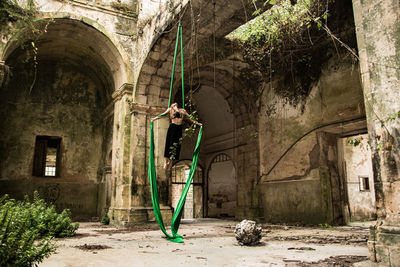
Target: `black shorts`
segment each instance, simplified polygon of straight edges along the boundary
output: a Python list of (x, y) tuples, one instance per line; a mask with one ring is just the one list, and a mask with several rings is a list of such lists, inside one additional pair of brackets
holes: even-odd
[(174, 160), (178, 160), (179, 158), (181, 146), (182, 129), (182, 125), (179, 125), (171, 123), (169, 126), (166, 139), (165, 149), (164, 153), (164, 157), (169, 158)]

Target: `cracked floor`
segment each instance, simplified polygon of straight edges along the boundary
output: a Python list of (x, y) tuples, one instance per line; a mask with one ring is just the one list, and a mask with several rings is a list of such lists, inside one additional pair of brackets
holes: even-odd
[(291, 266), (377, 266), (368, 260), (369, 252), (366, 243), (369, 231), (368, 224), (328, 228), (273, 225), (262, 225), (263, 235), (260, 245), (251, 247), (242, 246), (238, 245), (233, 232), (237, 222), (228, 220), (201, 219), (199, 220), (184, 220), (181, 225), (179, 233), (184, 236), (185, 243), (181, 244), (172, 243), (166, 240), (156, 224), (149, 224), (128, 228), (119, 228), (111, 226), (105, 226), (98, 223), (81, 223), (75, 237), (70, 238), (56, 239), (58, 247), (57, 251), (38, 266), (147, 266)]

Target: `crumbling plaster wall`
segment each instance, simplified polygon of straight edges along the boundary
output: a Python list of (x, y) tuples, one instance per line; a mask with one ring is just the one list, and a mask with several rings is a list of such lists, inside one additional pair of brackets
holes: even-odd
[[(37, 190), (46, 200), (54, 202), (58, 208), (70, 208), (76, 218), (89, 218), (97, 214), (97, 198), (98, 190), (97, 185), (101, 180), (102, 169), (105, 160), (102, 146), (105, 136), (109, 135), (110, 128), (103, 127), (102, 109), (97, 90), (105, 90), (100, 83), (70, 66), (62, 63), (48, 62), (42, 62), (38, 65), (38, 69), (35, 86), (29, 91), (33, 76), (29, 74), (29, 67), (25, 65), (15, 65), (11, 62), (13, 69), (13, 77), (7, 87), (2, 88), (1, 95), (0, 111), (2, 118), (0, 122), (1, 136), (0, 140), (1, 154), (0, 178), (2, 183), (1, 192), (20, 198), (25, 194), (31, 195), (33, 190)], [(32, 176), (35, 141), (37, 135), (57, 136), (62, 138), (61, 147), (60, 177), (50, 178)]]
[(337, 152), (335, 135), (323, 131), (323, 129), (311, 133), (299, 141), (282, 159), (270, 173), (270, 170), (274, 163), (278, 160), (288, 147), (309, 130), (327, 123), (350, 119), (364, 116), (363, 98), (357, 66), (348, 61), (340, 60), (338, 55), (334, 55), (323, 65), (321, 77), (314, 85), (304, 104), (304, 111), (301, 103), (296, 107), (289, 104), (283, 99), (274, 93), (273, 89), (283, 85), (277, 80), (272, 84), (265, 85), (269, 89), (263, 94), (259, 120), (260, 170), (261, 174), (257, 188), (262, 217), (269, 221), (278, 222), (333, 223), (341, 218), (340, 203), (341, 193), (339, 189), (340, 183), (337, 168)]
[[(64, 90), (62, 101), (58, 100), (57, 105), (44, 101), (37, 105), (47, 110), (40, 115), (32, 111), (32, 117), (38, 116), (44, 120), (50, 116), (40, 132), (53, 133), (58, 136), (66, 137), (62, 144), (66, 154), (63, 163), (62, 179), (46, 179), (46, 186), (41, 186), (47, 195), (79, 196), (60, 201), (59, 206), (71, 208), (74, 215), (83, 215), (87, 218), (101, 214), (104, 207), (111, 204), (109, 199), (115, 183), (108, 180), (115, 180), (123, 171), (113, 168), (114, 173), (111, 173), (112, 157), (109, 153), (116, 151), (119, 145), (118, 140), (112, 139), (112, 123), (115, 127), (120, 121), (121, 105), (117, 104), (121, 99), (116, 96), (115, 107), (109, 92), (126, 89), (125, 84), (132, 84), (133, 78), (134, 55), (132, 42), (136, 37), (136, 1), (98, 1), (94, 2), (68, 1), (43, 1), (39, 0), (35, 2), (40, 12), (38, 16), (55, 20), (49, 24), (49, 29), (54, 25), (54, 31), (48, 31), (41, 34), (36, 44), (39, 48), (38, 61), (42, 63), (45, 58), (59, 59), (60, 64), (56, 68), (63, 77), (54, 77), (50, 75), (46, 78), (62, 84), (70, 75), (80, 79), (83, 84), (89, 78), (89, 84), (99, 80), (107, 80), (111, 76), (110, 83), (95, 86), (96, 90), (91, 87), (78, 87), (77, 82), (70, 84), (76, 90)], [(2, 60), (15, 60), (13, 54), (19, 43), (12, 39), (3, 41), (0, 50)], [(21, 197), (24, 192), (31, 192), (37, 186), (29, 180), (24, 187), (25, 191), (21, 190), (10, 180), (8, 185), (3, 186), (5, 192), (13, 192)], [(19, 129), (21, 125), (28, 128), (36, 127), (35, 118), (24, 123), (17, 119)], [(19, 172), (21, 177), (26, 177), (26, 169), (32, 168), (24, 165)], [(47, 92), (45, 99), (52, 95), (58, 95), (59, 88), (53, 88), (56, 90)], [(85, 106), (98, 103), (96, 114)], [(19, 103), (22, 108), (30, 109), (33, 103)], [(86, 90), (96, 98), (80, 97)], [(75, 106), (66, 100), (76, 97)], [(82, 49), (74, 50), (79, 41)], [(10, 123), (8, 130), (16, 130)], [(34, 140), (29, 140), (30, 147), (34, 145)], [(107, 70), (105, 78), (100, 73)], [(88, 69), (94, 70), (97, 66), (95, 71), (84, 73)], [(65, 41), (59, 41), (56, 34)], [(34, 157), (28, 153), (25, 157)], [(116, 119), (113, 123), (113, 112)], [(95, 75), (101, 75), (97, 80)], [(21, 142), (17, 138), (14, 142)], [(19, 164), (26, 164), (21, 160)], [(43, 72), (37, 73), (43, 76)], [(130, 86), (131, 92), (134, 86)], [(99, 100), (99, 94), (103, 99)]]
[(378, 219), (376, 224), (371, 230), (368, 244), (371, 252), (371, 259), (388, 266), (397, 266), (400, 261), (400, 183), (399, 166), (400, 162), (399, 147), (399, 132), (400, 124), (399, 119), (386, 121), (391, 116), (400, 110), (400, 74), (399, 70), (400, 62), (400, 2), (395, 0), (379, 1), (367, 1), (353, 0), (353, 6), (357, 36), (357, 40), (360, 59), (360, 71), (362, 79), (367, 118), (373, 165), (377, 213)]
[[(370, 221), (376, 219), (375, 200), (375, 193), (373, 179), (372, 161), (370, 145), (368, 143), (368, 135), (366, 134), (350, 137), (338, 139), (338, 149), (342, 151), (340, 156), (342, 161), (347, 189), (350, 214), (350, 221)], [(365, 189), (360, 188), (360, 176), (368, 178), (368, 189), (364, 188)], [(355, 139), (360, 140), (360, 145), (354, 146), (348, 142)]]

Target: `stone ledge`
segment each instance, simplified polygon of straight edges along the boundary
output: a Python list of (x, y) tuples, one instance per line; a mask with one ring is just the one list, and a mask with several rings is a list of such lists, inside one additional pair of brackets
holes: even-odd
[(131, 113), (153, 114), (157, 114), (162, 113), (166, 110), (166, 108), (158, 107), (151, 106), (147, 104), (133, 103), (131, 103), (130, 106)]
[[(110, 208), (108, 216), (112, 219), (112, 224), (124, 226), (128, 227), (134, 225), (146, 223), (155, 221), (155, 217), (154, 215), (153, 208), (151, 207), (137, 206), (139, 207), (133, 207), (125, 209), (123, 208)], [(173, 209), (168, 206), (160, 206), (160, 209), (165, 225), (170, 225), (172, 219)]]
[[(86, 1), (73, 0), (69, 0), (71, 6), (76, 6), (87, 9), (111, 15), (119, 16), (136, 21), (138, 16), (137, 13), (138, 12), (126, 11), (122, 9), (118, 9), (117, 6), (113, 7), (114, 6), (106, 6), (95, 3), (93, 3)], [(62, 0), (57, 0), (60, 2), (65, 2)]]

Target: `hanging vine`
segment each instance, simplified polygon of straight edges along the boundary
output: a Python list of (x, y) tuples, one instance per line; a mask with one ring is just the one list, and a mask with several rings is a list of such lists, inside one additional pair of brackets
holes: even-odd
[[(339, 10), (349, 10), (337, 3), (344, 1), (326, 0), (301, 0), (297, 1), (289, 0), (266, 0), (264, 4), (275, 5), (248, 23), (240, 27), (228, 36), (232, 39), (237, 40), (242, 48), (244, 59), (261, 72), (265, 81), (270, 82), (278, 72), (282, 78), (281, 86), (274, 89), (276, 93), (295, 106), (305, 100), (311, 90), (313, 83), (319, 79), (322, 65), (333, 53), (327, 53), (330, 49), (340, 54), (339, 48), (343, 47), (354, 61), (357, 55), (351, 47), (356, 44), (346, 34), (349, 29), (355, 30), (353, 25), (343, 18), (352, 17), (347, 14), (340, 14)], [(338, 36), (346, 38), (344, 43)], [(260, 13), (260, 9), (254, 13)], [(328, 19), (331, 15), (333, 19)]]
[(4, 43), (12, 38), (18, 46), (25, 50), (26, 56), (24, 62), (31, 62), (34, 71), (33, 80), (29, 89), (30, 93), (36, 81), (37, 68), (38, 62), (38, 47), (36, 46), (36, 42), (40, 35), (46, 32), (49, 25), (53, 20), (49, 19), (44, 19), (39, 17), (39, 11), (33, 0), (27, 0), (24, 4), (20, 4), (17, 0), (2, 0), (0, 3), (0, 36)]

